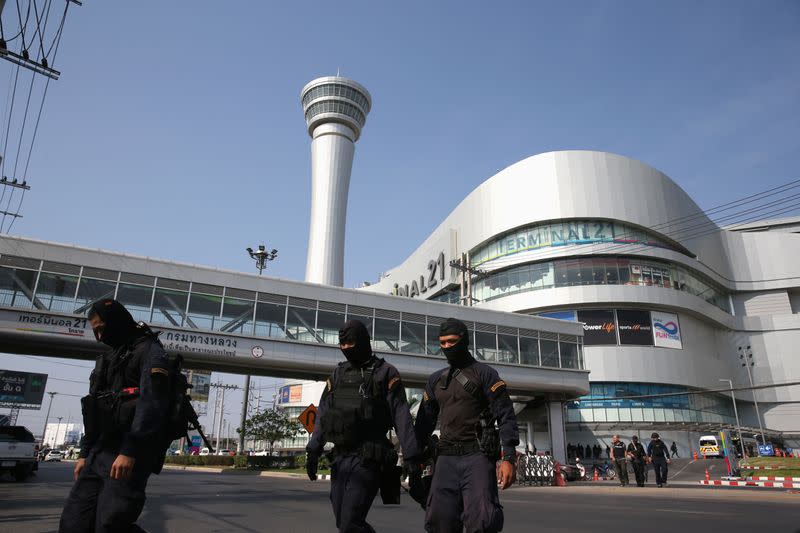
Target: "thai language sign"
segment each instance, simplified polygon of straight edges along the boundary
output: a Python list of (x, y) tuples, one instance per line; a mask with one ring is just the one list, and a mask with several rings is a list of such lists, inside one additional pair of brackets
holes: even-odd
[(4, 407), (8, 407), (12, 406), (24, 409), (40, 409), (46, 386), (47, 378), (46, 374), (0, 370), (0, 406)]

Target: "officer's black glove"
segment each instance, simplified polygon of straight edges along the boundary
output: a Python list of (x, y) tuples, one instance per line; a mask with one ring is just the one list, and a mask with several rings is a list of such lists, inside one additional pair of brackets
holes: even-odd
[(316, 481), (319, 461), (319, 454), (311, 451), (307, 451), (306, 466), (306, 471), (308, 476), (311, 481)]

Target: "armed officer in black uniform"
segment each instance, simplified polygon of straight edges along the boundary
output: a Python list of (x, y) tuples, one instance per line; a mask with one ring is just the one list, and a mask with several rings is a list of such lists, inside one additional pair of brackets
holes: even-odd
[[(427, 382), (415, 425), (418, 440), (425, 443), (440, 420), (441, 436), (437, 446), (437, 458), (426, 509), (425, 531), (438, 533), (451, 532), (497, 532), (502, 530), (504, 519), (498, 495), (498, 485), (505, 489), (511, 485), (515, 478), (516, 446), (519, 442), (517, 421), (505, 383), (491, 366), (478, 361), (468, 352), (469, 334), (466, 324), (450, 317), (440, 327), (440, 346), (449, 363), (448, 367), (433, 374)], [(498, 474), (495, 462), (502, 458)], [(499, 429), (499, 436), (495, 427), (495, 421)]]
[(326, 442), (333, 442), (331, 498), (337, 528), (342, 532), (375, 532), (366, 521), (366, 517), (380, 488), (384, 503), (399, 503), (400, 473), (397, 464), (398, 456), (386, 434), (392, 426), (396, 429), (406, 463), (417, 466), (419, 453), (405, 391), (396, 368), (373, 355), (370, 336), (364, 324), (355, 319), (345, 323), (339, 333), (340, 348), (348, 361), (340, 363), (328, 379), (320, 400), (317, 421), (307, 448), (307, 474), (312, 481), (317, 479), (318, 462)]
[(90, 395), (81, 399), (86, 433), (81, 443), (80, 456), (74, 470), (75, 481), (62, 513), (59, 532), (64, 533), (118, 533), (144, 531), (135, 523), (144, 506), (146, 485), (150, 474), (160, 472), (169, 442), (165, 442), (164, 429), (169, 401), (169, 373), (168, 358), (157, 338), (146, 325), (136, 323), (124, 306), (115, 300), (107, 299), (95, 303), (90, 309), (88, 317), (97, 340), (110, 346), (111, 350), (98, 358), (90, 379)]

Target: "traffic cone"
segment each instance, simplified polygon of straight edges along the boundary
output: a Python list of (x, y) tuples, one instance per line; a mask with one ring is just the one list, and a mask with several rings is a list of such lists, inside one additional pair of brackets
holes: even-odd
[(709, 472), (707, 467), (705, 470), (705, 481), (710, 481), (710, 477)]
[(696, 451), (693, 452), (693, 457), (694, 461), (697, 461), (698, 459), (698, 455)]
[(599, 481), (599, 476), (597, 467), (596, 467), (592, 470), (594, 470), (593, 479), (593, 481)]

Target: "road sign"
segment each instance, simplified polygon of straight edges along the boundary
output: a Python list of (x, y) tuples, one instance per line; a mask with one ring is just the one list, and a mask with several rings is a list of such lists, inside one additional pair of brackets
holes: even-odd
[(766, 444), (759, 444), (758, 448), (759, 450), (759, 455), (762, 456), (774, 456), (774, 449), (772, 444), (768, 443)]
[(308, 432), (310, 435), (313, 431), (317, 416), (317, 409), (314, 404), (310, 404), (298, 417), (298, 419)]
[(5, 370), (0, 370), (0, 407), (17, 407), (21, 409), (40, 409), (44, 393), (47, 380), (47, 375), (43, 374)]

